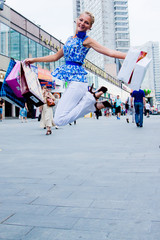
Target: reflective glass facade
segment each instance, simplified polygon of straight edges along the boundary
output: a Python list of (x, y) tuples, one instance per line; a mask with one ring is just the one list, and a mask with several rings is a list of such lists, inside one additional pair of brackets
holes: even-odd
[[(25, 60), (23, 59), (30, 57), (28, 58), (40, 57), (52, 54), (54, 54), (55, 53), (46, 47), (41, 45), (35, 41), (14, 30), (3, 23), (0, 22), (0, 54), (4, 55), (10, 58), (13, 58), (17, 60)], [(38, 66), (45, 69), (52, 71), (58, 66), (65, 62), (63, 58), (55, 63), (41, 63), (35, 64)]]
[(10, 31), (9, 27), (1, 23), (0, 24), (0, 53), (7, 56), (9, 55), (9, 31)]

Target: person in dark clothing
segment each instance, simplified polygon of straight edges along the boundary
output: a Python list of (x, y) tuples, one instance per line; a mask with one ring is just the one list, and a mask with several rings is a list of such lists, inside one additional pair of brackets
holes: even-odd
[(139, 89), (139, 91), (135, 90), (133, 92), (131, 96), (131, 106), (133, 109), (133, 97), (134, 99), (135, 115), (135, 120), (137, 127), (143, 127), (143, 109), (146, 103), (145, 98), (145, 94), (143, 90)]
[(1, 97), (0, 100), (0, 121), (2, 121), (3, 117), (3, 111), (4, 101)]

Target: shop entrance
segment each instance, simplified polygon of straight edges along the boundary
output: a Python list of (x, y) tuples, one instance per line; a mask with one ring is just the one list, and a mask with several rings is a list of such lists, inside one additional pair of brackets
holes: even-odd
[(5, 117), (11, 117), (12, 115), (12, 107), (11, 103), (10, 103), (6, 101), (5, 102)]

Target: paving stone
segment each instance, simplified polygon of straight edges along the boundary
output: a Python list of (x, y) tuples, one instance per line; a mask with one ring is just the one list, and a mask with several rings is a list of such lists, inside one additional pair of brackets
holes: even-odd
[(6, 224), (18, 225), (23, 226), (31, 226), (36, 227), (34, 226), (41, 227), (45, 227), (54, 228), (71, 229), (76, 222), (77, 222), (77, 218), (62, 217), (50, 216), (39, 215), (31, 214), (21, 214), (17, 213), (9, 218), (9, 219), (3, 222)]
[(42, 228), (38, 228), (36, 227), (28, 234), (22, 239), (25, 240), (33, 240), (31, 239), (38, 240), (59, 240), (69, 240), (67, 239), (74, 240), (81, 240), (79, 239), (88, 240), (95, 240), (99, 239), (104, 240), (109, 240), (109, 239), (106, 232), (95, 232), (87, 231), (83, 232), (81, 231), (67, 230), (63, 230)]
[(52, 206), (41, 206), (41, 207), (34, 205), (28, 204), (24, 204), (16, 203), (18, 204), (12, 203), (13, 204), (5, 203), (4, 204), (0, 204), (0, 217), (2, 213), (4, 213), (9, 212), (10, 214), (11, 215), (17, 213), (23, 214), (27, 214), (42, 215), (42, 216), (45, 215), (47, 216), (49, 214), (54, 210), (55, 210), (56, 207)]
[(24, 226), (26, 227), (20, 226), (16, 226), (10, 225), (0, 224), (0, 239), (16, 240), (20, 240), (21, 239), (32, 230), (32, 227), (30, 227)]

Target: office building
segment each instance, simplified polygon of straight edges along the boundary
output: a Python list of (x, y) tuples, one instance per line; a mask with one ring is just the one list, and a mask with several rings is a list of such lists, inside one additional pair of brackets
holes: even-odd
[(154, 100), (155, 103), (160, 103), (160, 58), (159, 47), (159, 43), (157, 42), (152, 42), (150, 41), (141, 46), (135, 47), (147, 52), (147, 56), (148, 58), (152, 58), (152, 60), (146, 73), (145, 79), (144, 80), (142, 84), (142, 88), (144, 89), (148, 89), (152, 90), (152, 92), (151, 97), (154, 93), (155, 102)]

